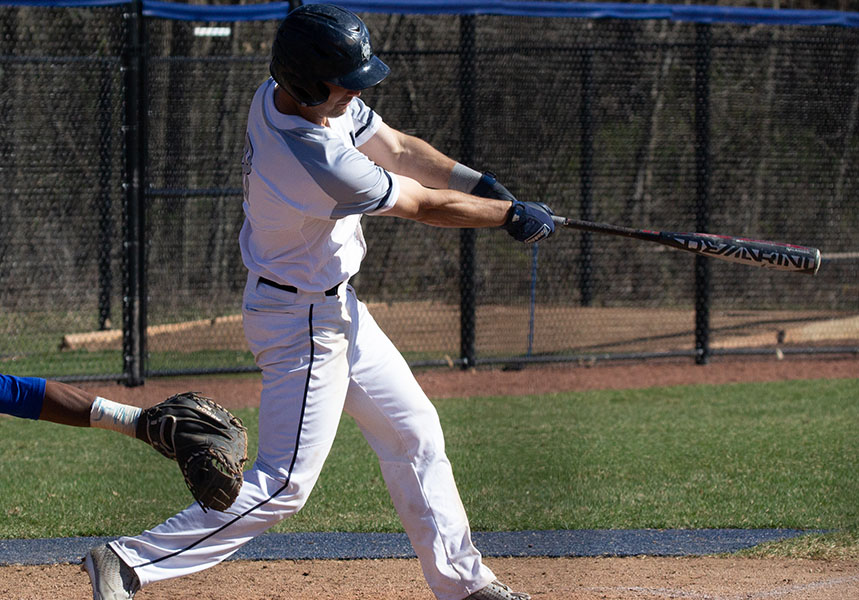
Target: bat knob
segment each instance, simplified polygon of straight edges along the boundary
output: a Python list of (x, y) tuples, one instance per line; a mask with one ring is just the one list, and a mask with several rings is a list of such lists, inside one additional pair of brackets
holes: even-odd
[(814, 266), (813, 270), (811, 274), (813, 275), (817, 274), (822, 262), (822, 256), (820, 250), (815, 248), (814, 251)]

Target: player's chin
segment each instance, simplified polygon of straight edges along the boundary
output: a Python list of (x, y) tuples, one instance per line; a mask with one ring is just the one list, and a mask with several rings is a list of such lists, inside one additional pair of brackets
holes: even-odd
[(331, 112), (330, 117), (338, 117), (344, 115), (347, 111), (349, 106), (349, 102), (343, 104), (337, 104), (333, 107)]

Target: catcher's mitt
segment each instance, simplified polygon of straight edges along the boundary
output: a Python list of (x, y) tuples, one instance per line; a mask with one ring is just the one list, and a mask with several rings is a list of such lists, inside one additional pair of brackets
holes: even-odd
[(192, 391), (172, 396), (159, 404), (142, 411), (137, 435), (166, 457), (177, 461), (187, 485), (195, 499), (206, 512), (210, 508), (220, 511), (228, 509), (237, 497), (243, 481), (243, 466), (247, 459), (247, 431), (241, 420), (210, 399)]

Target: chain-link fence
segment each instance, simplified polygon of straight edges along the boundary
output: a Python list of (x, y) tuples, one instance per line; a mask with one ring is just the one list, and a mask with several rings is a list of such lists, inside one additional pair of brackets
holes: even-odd
[[(520, 199), (544, 201), (561, 215), (633, 227), (674, 231), (699, 230), (820, 247), (825, 262), (814, 278), (704, 259), (644, 242), (565, 230), (535, 247), (517, 244), (501, 231), (442, 230), (395, 219), (364, 218), (368, 255), (353, 285), (412, 365), (454, 365), (683, 356), (702, 362), (719, 353), (859, 352), (859, 168), (859, 21), (855, 14), (796, 11), (718, 12), (718, 19), (687, 6), (682, 15), (635, 12), (633, 5), (616, 18), (523, 15), (548, 3), (511, 2), (524, 14), (455, 14), (445, 1), (431, 14), (412, 14), (406, 4), (366, 13), (358, 1), (343, 4), (362, 14), (371, 31), (376, 52), (392, 67), (392, 76), (362, 96), (388, 124), (415, 135), (474, 168), (493, 171)], [(142, 2), (103, 2), (50, 7), (23, 2), (0, 2), (0, 180), (4, 189), (0, 219), (0, 372), (71, 379), (119, 377), (132, 384), (158, 374), (253, 370), (241, 329), (240, 304), (245, 275), (236, 240), (242, 222), (240, 165), (247, 109), (256, 86), (267, 76), (271, 38), (289, 4), (219, 7)]]

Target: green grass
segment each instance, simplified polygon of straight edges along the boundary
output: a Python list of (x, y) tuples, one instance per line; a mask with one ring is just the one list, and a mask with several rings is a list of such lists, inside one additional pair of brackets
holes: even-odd
[[(474, 530), (625, 528), (759, 528), (780, 527), (831, 530), (826, 534), (762, 547), (755, 552), (807, 556), (859, 556), (859, 380), (822, 381), (660, 388), (632, 391), (601, 391), (524, 397), (436, 401), (446, 434), (447, 448)], [(0, 475), (0, 538), (133, 534), (164, 520), (191, 501), (177, 467), (140, 442), (109, 432), (4, 418), (0, 420), (0, 458), (5, 466)], [(401, 531), (400, 524), (388, 498), (375, 457), (350, 419), (344, 418), (330, 457), (305, 510), (276, 526), (274, 531)], [(238, 411), (251, 429), (251, 454), (255, 454), (256, 412)]]
[[(0, 373), (12, 373), (18, 376), (38, 376), (55, 378), (100, 375), (120, 376), (123, 371), (122, 352), (109, 350), (103, 351), (65, 350), (36, 353), (0, 359)], [(147, 370), (151, 372), (172, 371), (198, 371), (203, 372), (207, 369), (235, 368), (240, 369), (254, 368), (254, 360), (250, 351), (220, 350), (207, 350), (194, 352), (160, 351), (148, 353)]]
[(19, 376), (36, 376), (43, 377), (48, 376), (56, 378), (79, 375), (118, 375), (123, 372), (122, 355), (120, 351), (54, 351), (34, 353), (0, 359), (0, 372), (12, 374)]
[[(4, 357), (0, 357), (0, 372), (24, 377), (28, 376), (64, 378), (101, 376), (106, 379), (121, 378), (123, 371), (122, 353), (118, 350), (93, 351), (52, 349), (54, 350)], [(147, 357), (146, 368), (148, 373), (193, 372), (204, 373), (208, 370), (233, 369), (243, 371), (256, 368), (252, 354), (248, 351), (228, 350), (199, 350), (192, 352), (168, 351), (149, 351)], [(409, 362), (432, 361), (443, 363), (449, 358), (444, 352), (424, 353), (411, 352), (403, 354)]]
[(216, 369), (235, 368), (255, 368), (253, 356), (249, 351), (227, 350), (204, 350), (192, 352), (162, 351), (158, 352), (150, 352), (147, 362), (147, 370), (152, 371), (171, 371)]

